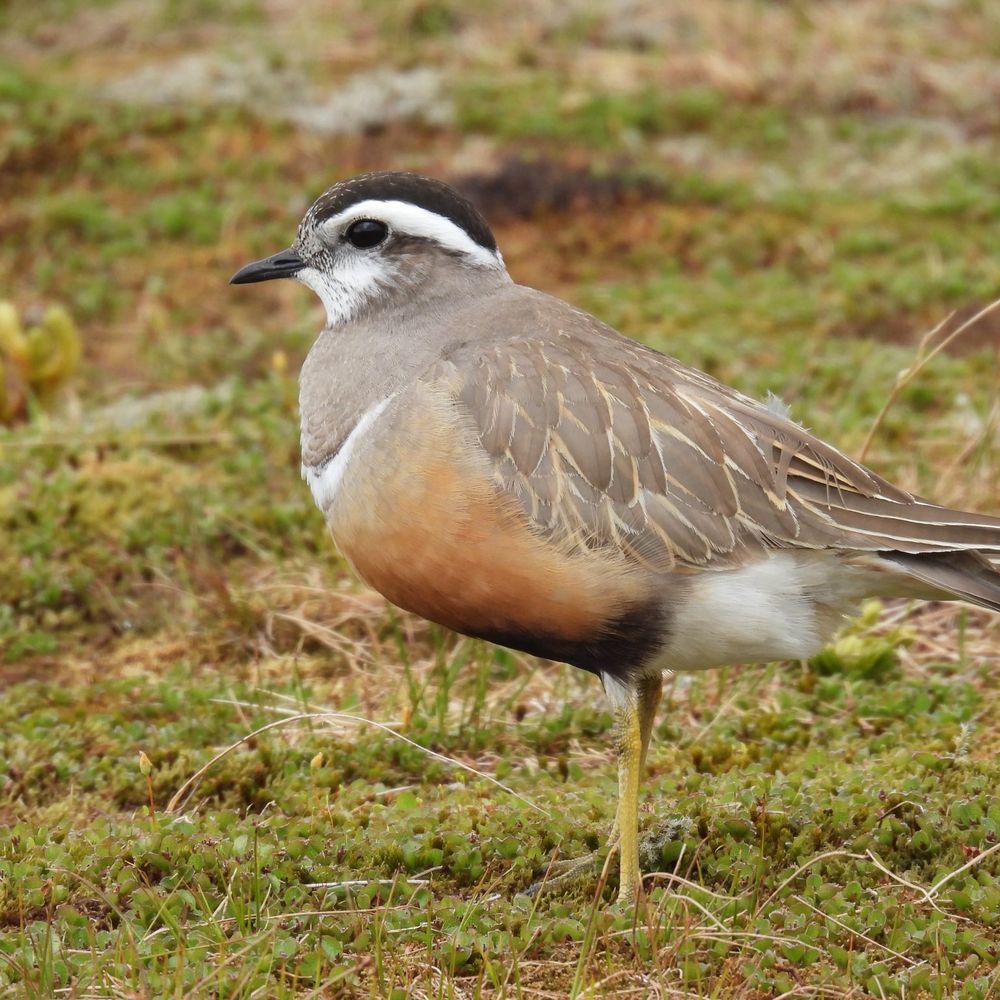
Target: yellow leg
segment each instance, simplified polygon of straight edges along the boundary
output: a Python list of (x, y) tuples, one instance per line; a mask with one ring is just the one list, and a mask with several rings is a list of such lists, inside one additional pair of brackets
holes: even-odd
[(641, 880), (638, 857), (638, 804), (639, 782), (642, 759), (642, 740), (638, 693), (634, 687), (621, 685), (613, 700), (618, 728), (619, 796), (616, 825), (619, 832), (620, 868), (619, 903), (634, 904), (641, 893)]
[[(646, 760), (653, 727), (662, 692), (662, 674), (643, 676), (637, 683), (636, 688), (640, 733), (639, 774), (636, 782), (640, 782), (645, 770)], [(616, 815), (608, 840), (611, 850), (616, 849), (619, 837), (619, 817)]]
[[(640, 779), (644, 768), (654, 722), (662, 691), (662, 675), (656, 674), (643, 677), (629, 686), (614, 681), (608, 693), (613, 705), (618, 728), (617, 741), (619, 761), (619, 801), (608, 843), (611, 851), (620, 849), (620, 878), (619, 901), (634, 905), (641, 892), (641, 877), (638, 860), (638, 800)], [(556, 862), (550, 869), (552, 875), (545, 884), (552, 887), (593, 869), (594, 860), (599, 851), (584, 857)], [(541, 882), (530, 886), (529, 892), (537, 892), (543, 887)]]
[(661, 699), (663, 682), (662, 673), (644, 676), (638, 683), (638, 707), (640, 722), (641, 750), (640, 761), (640, 774), (644, 774), (648, 749), (658, 707)]

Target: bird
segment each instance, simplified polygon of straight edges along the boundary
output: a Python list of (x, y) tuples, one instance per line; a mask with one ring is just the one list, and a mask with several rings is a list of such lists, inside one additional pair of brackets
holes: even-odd
[(638, 852), (638, 792), (666, 671), (692, 671), (730, 664), (806, 659), (821, 650), (865, 598), (898, 597), (962, 601), (1000, 612), (1000, 517), (942, 507), (892, 484), (768, 405), (616, 331), (583, 310), (512, 280), (487, 220), (468, 199), (443, 181), (407, 172), (372, 172), (335, 183), (307, 209), (291, 247), (249, 264), (230, 278), (233, 285), (293, 277), (320, 296), (327, 321), (300, 368), (301, 473), (339, 549), (360, 578), (397, 606), (456, 632), (597, 674), (615, 717), (618, 781), (616, 817), (609, 845), (619, 856), (618, 902), (633, 907), (644, 897)]

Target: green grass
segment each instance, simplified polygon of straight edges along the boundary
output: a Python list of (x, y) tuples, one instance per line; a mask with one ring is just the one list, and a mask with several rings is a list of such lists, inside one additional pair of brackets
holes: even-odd
[[(5, 700), (1, 731), (9, 797), (18, 802), (0, 853), (7, 975), (35, 995), (72, 982), (81, 990), (115, 981), (158, 996), (196, 988), (237, 996), (258, 987), (287, 992), (340, 977), (378, 992), (430, 985), (406, 956), (416, 948), (446, 973), (488, 986), (509, 975), (511, 953), (542, 964), (578, 952), (591, 924), (589, 951), (580, 952), (584, 982), (598, 982), (609, 962), (627, 976), (647, 966), (693, 985), (736, 974), (751, 988), (785, 990), (807, 974), (812, 984), (924, 988), (944, 995), (987, 996), (1000, 922), (1000, 887), (988, 862), (948, 878), (1000, 835), (993, 758), (976, 750), (997, 682), (985, 669), (959, 663), (907, 677), (894, 656), (904, 630), (844, 642), (805, 669), (794, 667), (675, 684), (659, 735), (648, 799), (658, 807), (644, 822), (646, 864), (661, 872), (648, 925), (632, 931), (629, 917), (591, 903), (592, 883), (539, 902), (522, 894), (553, 852), (570, 856), (595, 846), (597, 831), (610, 820), (612, 774), (592, 761), (607, 749), (609, 716), (593, 709), (491, 713), (463, 726), (480, 684), (502, 685), (512, 667), (481, 649), (462, 661), (462, 682), (442, 719), (424, 699), (397, 698), (388, 710), (409, 708), (406, 738), (444, 754), (488, 756), (509, 792), (426, 757), (416, 746), (330, 714), (254, 737), (209, 769), (178, 815), (163, 815), (163, 803), (214, 747), (236, 743), (256, 728), (311, 705), (318, 659), (310, 656), (298, 683), (269, 689), (181, 663), (121, 680), (92, 680), (83, 691), (40, 682), (22, 684)], [(337, 714), (358, 717), (365, 676), (356, 672), (339, 691)], [(150, 816), (136, 754), (141, 747), (153, 759), (152, 791), (162, 812)], [(526, 796), (549, 815), (530, 810), (510, 793)], [(933, 901), (919, 894), (944, 880)], [(446, 675), (451, 648), (437, 669)], [(578, 687), (564, 667), (561, 682)]]
[[(601, 847), (616, 797), (610, 717), (595, 678), (454, 636), (393, 609), (359, 584), (334, 550), (299, 476), (295, 372), (321, 319), (318, 306), (298, 287), (227, 288), (227, 277), (244, 262), (289, 245), (302, 208), (335, 179), (368, 168), (416, 168), (448, 177), (508, 172), (508, 192), (485, 205), (514, 277), (566, 297), (624, 330), (758, 396), (775, 390), (807, 426), (856, 453), (921, 335), (954, 309), (965, 317), (1000, 293), (1000, 148), (987, 68), (1000, 50), (1000, 25), (988, 4), (828, 5), (684, 5), (658, 35), (643, 3), (624, 21), (609, 10), (522, 20), (497, 3), (337, 4), (278, 19), (261, 3), (211, 4), (19, 4), (0, 15), (6, 59), (0, 74), (0, 294), (25, 316), (58, 302), (78, 321), (87, 353), (68, 400), (0, 433), (0, 993), (15, 996), (585, 996), (663, 994), (742, 998), (787, 995), (994, 997), (1000, 987), (998, 624), (983, 612), (874, 606), (813, 662), (692, 674), (669, 682), (644, 787), (643, 859), (651, 905), (638, 924), (613, 906), (616, 866), (539, 897), (525, 894), (551, 862)], [(143, 66), (192, 52), (259, 53), (273, 69), (301, 71), (303, 87), (333, 88), (353, 71), (433, 65), (444, 72), (455, 118), (450, 128), (395, 122), (364, 136), (315, 136), (238, 102), (109, 103), (103, 86)], [(882, 424), (868, 460), (906, 486), (948, 502), (995, 511), (999, 487), (996, 322), (971, 331), (906, 387)], [(765, 37), (791, 45), (775, 57)]]

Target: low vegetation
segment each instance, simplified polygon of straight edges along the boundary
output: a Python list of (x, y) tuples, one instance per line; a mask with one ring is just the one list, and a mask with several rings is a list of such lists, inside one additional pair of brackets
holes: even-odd
[[(563, 5), (533, 0), (520, 20), (494, 1), (303, 4), (294, 18), (252, 1), (44, 2), (0, 12), (0, 350), (8, 395), (0, 404), (0, 880), (0, 993), (26, 997), (557, 996), (995, 996), (1000, 988), (1000, 624), (987, 613), (945, 605), (872, 604), (815, 660), (671, 678), (654, 740), (641, 820), (649, 905), (638, 920), (613, 908), (615, 867), (530, 895), (551, 861), (599, 848), (611, 822), (615, 790), (610, 717), (594, 678), (446, 633), (393, 609), (354, 579), (328, 539), (299, 474), (295, 375), (321, 314), (305, 290), (273, 283), (239, 295), (225, 281), (241, 264), (287, 245), (302, 208), (331, 181), (366, 168), (419, 168), (462, 184), (491, 216), (511, 272), (758, 396), (775, 391), (808, 426), (858, 455), (879, 420), (866, 460), (909, 488), (964, 507), (997, 510), (1000, 482), (997, 313), (983, 318), (897, 387), (924, 333), (955, 312), (934, 343), (1000, 294), (997, 15), (990, 3), (682, 4), (666, 19), (655, 2)], [(385, 119), (343, 132), (330, 125), (328, 95), (364, 85)], [(23, 337), (33, 334), (57, 378), (31, 381)], [(388, 72), (434, 71), (404, 105)], [(292, 103), (325, 111), (294, 119)]]

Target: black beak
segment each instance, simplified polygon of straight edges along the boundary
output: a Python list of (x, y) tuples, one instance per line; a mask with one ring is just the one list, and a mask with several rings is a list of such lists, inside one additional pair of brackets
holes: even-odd
[(258, 282), (280, 278), (291, 277), (306, 266), (299, 256), (290, 249), (286, 249), (270, 256), (246, 265), (230, 278), (230, 284), (241, 284)]

